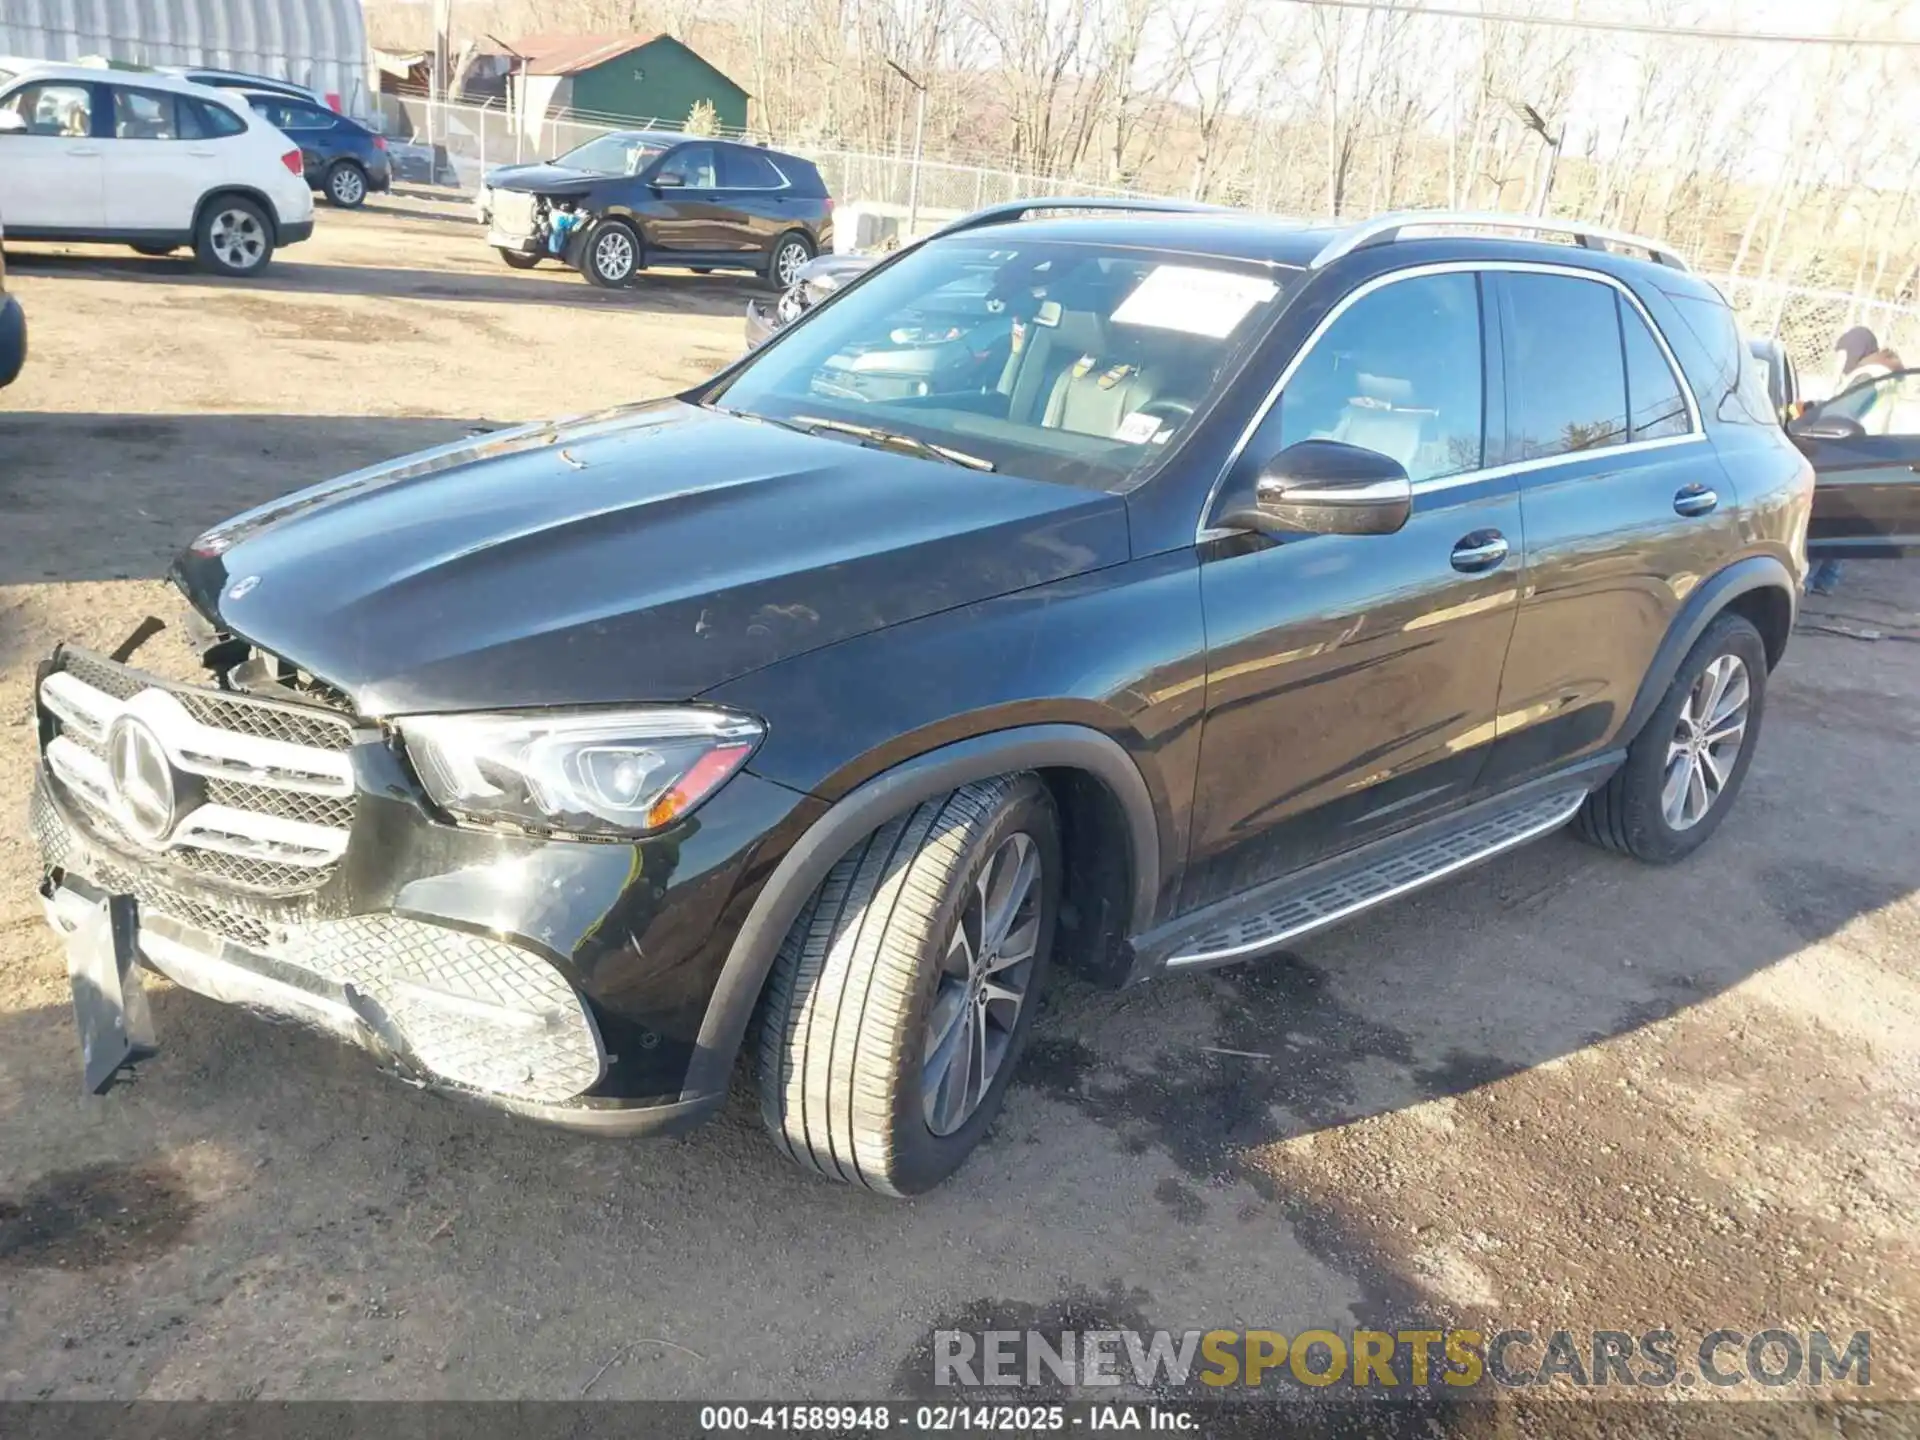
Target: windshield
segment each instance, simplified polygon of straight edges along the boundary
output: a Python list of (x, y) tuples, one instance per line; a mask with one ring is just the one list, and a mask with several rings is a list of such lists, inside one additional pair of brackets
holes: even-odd
[(1236, 373), (1247, 350), (1269, 325), (1292, 271), (1221, 258), (1086, 243), (969, 236), (919, 245), (794, 325), (706, 398), (722, 409), (961, 464), (1106, 489), (1124, 489), (1147, 471)]
[(664, 145), (629, 136), (603, 135), (557, 157), (552, 163), (580, 170), (612, 176), (633, 176), (665, 150)]

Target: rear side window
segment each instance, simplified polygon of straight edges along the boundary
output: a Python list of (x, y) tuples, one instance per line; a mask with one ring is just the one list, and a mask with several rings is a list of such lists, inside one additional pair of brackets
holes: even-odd
[(228, 137), (244, 133), (246, 122), (227, 106), (190, 97), (179, 97), (183, 137), (191, 139)]
[(1500, 274), (1502, 325), (1505, 353), (1508, 437), (1506, 461), (1519, 462), (1625, 443), (1628, 434), (1626, 380), (1615, 291), (1606, 284), (1567, 276), (1514, 272)]
[(671, 152), (659, 167), (658, 176), (678, 176), (683, 188), (704, 189), (717, 188), (715, 147), (708, 145), (688, 145)]
[(118, 139), (153, 140), (170, 140), (182, 138), (175, 105), (176, 96), (172, 93), (135, 89), (118, 85), (111, 87), (113, 110), (113, 136)]
[(1627, 385), (1631, 419), (1631, 437), (1635, 442), (1687, 434), (1691, 424), (1681, 384), (1657, 342), (1636, 309), (1621, 297), (1616, 296), (1627, 370)]
[(284, 103), (285, 121), (280, 128), (298, 131), (322, 131), (336, 129), (337, 117), (331, 112), (312, 105), (296, 101)]
[(782, 174), (765, 156), (753, 151), (728, 147), (721, 152), (722, 182), (726, 187), (770, 189), (783, 187), (786, 182)]
[(1280, 402), (1280, 445), (1330, 438), (1395, 458), (1415, 482), (1477, 469), (1483, 464), (1482, 342), (1478, 285), (1472, 273), (1451, 273), (1415, 277), (1390, 283), (1359, 298), (1320, 336), (1287, 383)]

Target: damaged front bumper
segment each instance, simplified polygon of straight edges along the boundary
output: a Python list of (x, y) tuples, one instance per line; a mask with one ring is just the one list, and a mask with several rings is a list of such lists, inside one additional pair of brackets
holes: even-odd
[[(303, 1022), (359, 1046), (414, 1083), (568, 1128), (611, 1134), (671, 1133), (712, 1113), (725, 1094), (688, 1091), (688, 1071), (731, 932), (723, 921), (756, 843), (804, 800), (793, 792), (742, 773), (689, 825), (633, 844), (562, 841), (459, 829), (433, 817), (404, 763), (376, 726), (339, 712), (170, 682), (85, 651), (63, 649), (41, 667), (37, 689), (41, 755), (29, 815), (43, 863), (42, 899), (50, 925), (67, 937), (111, 894), (134, 897), (140, 964), (208, 998)], [(120, 717), (199, 768), (171, 831), (159, 845), (137, 842), (120, 823), (108, 753)]]

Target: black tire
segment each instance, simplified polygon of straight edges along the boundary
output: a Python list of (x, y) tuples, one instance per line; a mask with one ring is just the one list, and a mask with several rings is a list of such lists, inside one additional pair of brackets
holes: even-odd
[(135, 252), (144, 256), (159, 258), (173, 255), (180, 247), (176, 245), (154, 245), (134, 243), (129, 246)]
[[(968, 784), (883, 825), (834, 867), (785, 939), (762, 1002), (758, 1068), (763, 1120), (783, 1152), (824, 1176), (893, 1196), (921, 1194), (954, 1172), (990, 1128), (1026, 1042), (1045, 975), (1057, 916), (1061, 867), (1058, 822), (1050, 794), (1035, 774), (1025, 773)], [(1011, 947), (1031, 932), (1032, 959), (992, 973), (1009, 978), (1025, 972), (1010, 1025), (980, 1031), (1000, 1046), (987, 1083), (970, 1110), (956, 1108), (948, 1133), (935, 1133), (922, 1083), (936, 992), (958, 1022), (980, 1017), (978, 980), (959, 981), (941, 966), (961, 936), (978, 936), (971, 906), (989, 862), (1020, 867), (1029, 853), (1037, 860), (1030, 913), (1022, 903), (1002, 931)]]
[[(1590, 795), (1575, 819), (1574, 832), (1583, 840), (1651, 864), (1671, 864), (1694, 852), (1712, 836), (1734, 804), (1752, 757), (1762, 723), (1768, 670), (1765, 644), (1755, 627), (1741, 615), (1724, 613), (1714, 620), (1684, 659), (1659, 705), (1629, 747), (1627, 760), (1608, 782)], [(1690, 706), (1696, 686), (1711, 665), (1730, 655), (1737, 661), (1747, 684), (1745, 723), (1735, 755), (1719, 762), (1725, 776), (1699, 818), (1680, 828), (1670, 821), (1665, 802), (1674, 746), (1684, 743), (1691, 724)]]
[(811, 240), (804, 232), (790, 231), (780, 237), (769, 252), (765, 276), (767, 283), (783, 291), (793, 282), (793, 271), (815, 256), (816, 250)]
[(274, 233), (270, 219), (260, 205), (240, 195), (219, 195), (203, 205), (195, 230), (195, 252), (199, 267), (212, 273), (234, 277), (245, 277), (259, 273), (270, 261), (274, 247)]
[[(588, 233), (580, 254), (579, 265), (582, 273), (593, 283), (604, 288), (622, 288), (631, 284), (642, 267), (640, 238), (633, 228), (622, 221), (608, 219), (597, 222)], [(626, 258), (624, 266), (619, 263), (622, 256)]]
[(713, 273), (714, 267), (710, 266), (696, 266), (689, 267), (692, 273), (699, 275), (708, 275)]
[(527, 270), (536, 267), (544, 257), (538, 253), (531, 254), (502, 247), (495, 247), (498, 254), (505, 264), (517, 270)]
[(358, 163), (350, 160), (340, 160), (330, 166), (324, 178), (323, 190), (329, 202), (339, 208), (358, 208), (365, 202), (369, 189), (368, 179), (365, 171)]

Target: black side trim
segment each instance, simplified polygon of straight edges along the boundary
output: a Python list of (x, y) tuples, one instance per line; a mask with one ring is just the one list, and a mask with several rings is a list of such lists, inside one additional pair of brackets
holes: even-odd
[(1758, 555), (1739, 560), (1702, 582), (1687, 599), (1657, 651), (1620, 733), (1622, 743), (1630, 743), (1640, 732), (1667, 691), (1680, 664), (1713, 619), (1741, 594), (1770, 587), (1780, 590), (1787, 598), (1791, 614), (1797, 612), (1798, 590), (1786, 566), (1771, 555)]
[[(1616, 748), (1434, 818), (1394, 832), (1179, 917), (1134, 940), (1134, 959), (1121, 984), (1132, 985), (1159, 973), (1186, 942), (1240, 918), (1270, 908), (1293, 894), (1311, 892), (1335, 877), (1377, 866), (1397, 855), (1455, 831), (1464, 830), (1503, 811), (1579, 785), (1592, 789), (1604, 783), (1625, 760), (1625, 750)], [(1257, 951), (1246, 958), (1257, 960)]]
[(125, 243), (184, 245), (193, 243), (193, 233), (189, 231), (142, 229), (39, 227), (9, 226), (5, 238), (16, 241), (49, 241), (108, 244)]
[(1151, 924), (1160, 877), (1159, 828), (1147, 786), (1133, 760), (1116, 741), (1094, 729), (1070, 724), (1048, 724), (994, 732), (933, 750), (874, 777), (841, 799), (791, 847), (761, 891), (735, 938), (706, 1011), (681, 1094), (682, 1102), (713, 1101), (725, 1093), (738, 1050), (780, 946), (807, 901), (833, 867), (865, 834), (924, 800), (971, 782), (1014, 771), (1064, 767), (1087, 771), (1108, 786), (1126, 814), (1130, 845), (1133, 889), (1131, 928), (1137, 932)]

